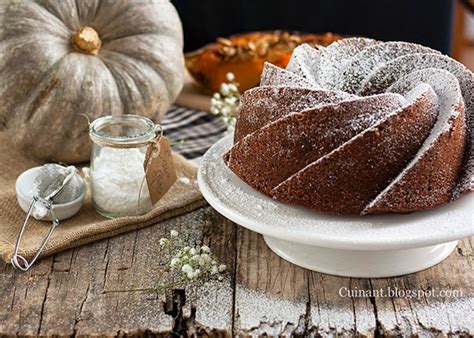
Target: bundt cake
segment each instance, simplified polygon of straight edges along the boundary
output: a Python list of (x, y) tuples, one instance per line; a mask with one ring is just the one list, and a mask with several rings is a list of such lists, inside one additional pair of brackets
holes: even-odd
[(244, 181), (257, 190), (278, 200), (324, 212), (347, 214), (405, 213), (432, 208), (452, 201), (474, 190), (472, 133), (474, 117), (474, 74), (462, 64), (427, 47), (405, 42), (384, 42), (360, 38), (347, 38), (317, 49), (304, 44), (296, 48), (285, 70), (267, 62), (262, 73), (260, 87), (245, 91), (240, 103), (234, 137), (234, 146), (223, 156), (227, 166)]

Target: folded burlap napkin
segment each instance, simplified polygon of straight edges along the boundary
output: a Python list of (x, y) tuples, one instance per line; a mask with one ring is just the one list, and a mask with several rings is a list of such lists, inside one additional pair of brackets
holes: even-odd
[[(177, 171), (178, 180), (151, 211), (145, 215), (112, 219), (106, 219), (96, 212), (92, 203), (90, 192), (86, 195), (84, 204), (80, 212), (70, 219), (61, 221), (45, 248), (41, 256), (46, 256), (67, 249), (89, 243), (94, 241), (151, 225), (170, 218), (186, 213), (206, 204), (198, 188), (196, 180), (197, 169), (194, 164), (177, 154), (173, 154), (173, 158)], [(15, 180), (24, 170), (43, 164), (29, 158), (14, 150), (6, 136), (0, 134), (0, 255), (6, 263), (10, 263), (19, 229), (24, 220), (25, 214), (17, 202), (15, 190)], [(49, 230), (51, 222), (42, 222), (31, 218), (22, 240), (20, 252), (28, 259), (32, 258)], [(178, 179), (186, 176), (190, 181)]]

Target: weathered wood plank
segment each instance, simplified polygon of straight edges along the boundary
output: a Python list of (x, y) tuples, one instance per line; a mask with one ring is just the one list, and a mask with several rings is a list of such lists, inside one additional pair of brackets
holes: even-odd
[(134, 335), (146, 332), (160, 334), (173, 332), (174, 319), (164, 312), (165, 294), (138, 293), (102, 294), (104, 289), (121, 289), (152, 286), (159, 271), (163, 268), (159, 259), (160, 255), (158, 241), (172, 229), (180, 229), (186, 234), (186, 227), (202, 227), (199, 223), (195, 223), (197, 213), (176, 218), (165, 223), (98, 242), (59, 254), (42, 260), (28, 273), (17, 273), (9, 266), (2, 265), (3, 272), (0, 276), (0, 333), (7, 335), (57, 335), (90, 334), (115, 335), (119, 333)]
[(125, 293), (101, 294), (106, 289), (122, 289), (146, 287), (152, 285), (160, 268), (158, 239), (165, 234), (166, 228), (158, 225), (152, 227), (133, 232), (98, 243), (96, 249), (92, 252), (85, 250), (77, 253), (73, 273), (78, 269), (78, 277), (83, 274), (82, 267), (86, 265), (90, 267), (81, 278), (87, 282), (82, 283), (82, 299), (79, 304), (79, 309), (74, 328), (74, 333), (81, 335), (90, 335), (99, 332), (106, 335), (115, 335), (119, 333), (135, 335), (147, 332), (159, 334), (172, 330), (172, 319), (163, 312), (164, 295), (152, 295), (145, 293)]
[(209, 246), (219, 263), (226, 264), (227, 268), (223, 281), (212, 280), (205, 285), (201, 284), (191, 287), (186, 288), (186, 303), (183, 309), (183, 319), (185, 323), (185, 327), (187, 335), (212, 336), (232, 336), (233, 313), (235, 260), (236, 246), (236, 234), (237, 226), (210, 208), (206, 208), (202, 213), (198, 214), (195, 223), (201, 226), (194, 230), (195, 242)]
[(358, 335), (372, 335), (375, 330), (375, 315), (373, 306), (370, 299), (366, 298), (356, 298), (347, 296), (351, 290), (364, 290), (369, 288), (369, 280), (365, 279), (356, 279), (333, 276), (312, 272), (310, 278), (311, 317), (310, 326), (308, 330), (313, 334), (336, 336), (337, 335), (349, 336)]
[[(472, 238), (463, 240), (454, 254), (441, 264), (420, 273), (396, 278), (378, 279), (357, 279), (332, 276), (306, 271), (309, 281), (309, 297), (301, 296), (294, 288), (290, 293), (294, 298), (289, 301), (280, 295), (289, 288), (282, 284), (273, 292), (269, 292), (268, 285), (275, 285), (268, 282), (288, 269), (287, 267), (275, 270), (267, 269), (278, 257), (265, 247), (261, 247), (264, 243), (261, 236), (244, 229), (239, 229), (236, 295), (236, 333), (244, 335), (259, 334), (275, 334), (302, 333), (308, 335), (334, 336), (339, 335), (359, 335), (363, 336), (405, 334), (435, 335), (440, 334), (472, 334), (474, 323), (473, 313), (474, 307), (472, 256)], [(376, 291), (388, 293), (390, 288), (413, 293), (430, 290), (445, 291), (454, 290), (461, 291), (463, 296), (434, 298), (428, 297), (414, 298), (378, 296)], [(304, 323), (299, 326), (300, 330), (290, 331), (282, 329), (289, 327), (293, 329), (296, 316), (305, 317)], [(352, 291), (360, 291), (372, 294), (368, 296), (352, 296)], [(311, 306), (304, 311), (302, 299), (309, 299)], [(257, 290), (266, 296), (260, 300)], [(257, 303), (272, 304), (268, 307), (257, 305)], [(242, 313), (247, 316), (245, 321), (241, 321)], [(299, 300), (299, 307), (295, 305), (294, 300)], [(274, 312), (281, 312), (276, 317)], [(299, 277), (300, 282), (305, 280)]]
[[(10, 266), (0, 263), (0, 336), (71, 335), (200, 335), (209, 336), (254, 335), (263, 334), (322, 336), (351, 335), (468, 335), (474, 333), (474, 237), (462, 241), (454, 254), (437, 266), (419, 273), (390, 279), (354, 279), (331, 276), (305, 270), (283, 260), (268, 249), (260, 235), (235, 225), (207, 207), (160, 224), (78, 248), (42, 260), (28, 273), (16, 273)], [(227, 264), (228, 270), (222, 282), (215, 281), (205, 285), (182, 287), (158, 295), (154, 292), (103, 294), (103, 289), (121, 289), (153, 286), (157, 276), (163, 269), (158, 241), (172, 229), (177, 230), (191, 242), (210, 245), (218, 260)], [(411, 290), (455, 291), (463, 293), (454, 297), (341, 297), (340, 287), (346, 290)]]
[[(474, 263), (473, 242), (474, 236), (461, 241), (453, 254), (438, 265), (418, 273), (396, 278), (373, 280), (372, 284), (374, 289), (410, 291), (415, 294), (408, 297), (375, 298), (380, 332), (387, 335), (398, 334), (407, 334), (432, 335), (437, 334), (468, 335), (474, 333)], [(420, 291), (425, 293), (421, 298), (415, 295)], [(440, 294), (447, 292), (451, 294), (445, 295)], [(425, 292), (432, 292), (433, 296), (429, 294)]]
[(50, 282), (50, 277), (53, 267), (53, 258), (49, 257), (39, 262), (35, 269), (26, 273), (19, 274), (14, 272), (11, 266), (5, 267), (4, 265), (5, 272), (0, 275), (0, 299), (2, 303), (0, 307), (0, 333), (10, 335), (23, 335), (32, 336), (36, 335), (40, 332), (42, 319), (44, 310), (44, 302), (46, 298)]
[(307, 271), (282, 259), (271, 251), (265, 244), (262, 236), (239, 226), (237, 238), (237, 258), (235, 296), (235, 310), (234, 333), (238, 335), (279, 335), (283, 336), (302, 335), (305, 331), (309, 314), (308, 276)]

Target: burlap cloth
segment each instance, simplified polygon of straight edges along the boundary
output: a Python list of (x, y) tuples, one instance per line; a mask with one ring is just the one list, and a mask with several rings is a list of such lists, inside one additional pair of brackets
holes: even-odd
[[(177, 154), (173, 154), (178, 178), (185, 177), (190, 179), (189, 185), (178, 180), (150, 212), (142, 216), (124, 217), (113, 219), (107, 219), (98, 214), (94, 209), (89, 190), (80, 212), (70, 219), (61, 221), (44, 250), (41, 256), (47, 256), (71, 248), (86, 244), (94, 241), (151, 225), (176, 216), (184, 214), (205, 205), (205, 201), (199, 191), (196, 181), (197, 169), (195, 165)], [(15, 185), (16, 178), (25, 170), (43, 163), (27, 158), (20, 153), (14, 150), (6, 136), (0, 134), (0, 255), (5, 262), (10, 263), (19, 229), (24, 220), (25, 213), (19, 206), (16, 198)], [(21, 244), (21, 254), (28, 259), (32, 258), (50, 228), (51, 222), (42, 222), (31, 218)]]

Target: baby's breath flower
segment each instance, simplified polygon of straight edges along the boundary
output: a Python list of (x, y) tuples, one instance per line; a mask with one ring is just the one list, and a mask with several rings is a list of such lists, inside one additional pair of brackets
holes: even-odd
[(214, 278), (221, 280), (223, 278), (216, 276), (226, 271), (226, 264), (221, 264), (219, 265), (213, 255), (208, 245), (195, 246), (184, 245), (183, 240), (175, 240), (180, 234), (175, 230), (171, 230), (170, 233), (169, 238), (161, 238), (159, 244), (169, 249), (169, 256), (170, 254), (168, 265), (171, 271), (178, 271), (183, 281), (193, 281), (201, 278), (205, 279)]
[(181, 271), (187, 274), (192, 273), (194, 270), (191, 265), (187, 264), (184, 264), (181, 269)]
[(226, 115), (230, 114), (231, 110), (232, 109), (228, 106), (224, 106), (221, 110), (222, 114)]
[[(167, 268), (163, 270), (158, 278), (155, 287), (143, 289), (113, 290), (107, 292), (122, 292), (127, 291), (132, 292), (136, 291), (153, 290), (157, 292), (181, 285), (200, 280), (204, 283), (212, 279), (222, 281), (223, 277), (218, 274), (223, 274), (226, 269), (226, 265), (217, 262), (209, 247), (205, 245), (199, 246), (184, 246), (185, 242), (180, 238), (178, 238), (179, 234), (177, 230), (171, 230), (168, 237), (160, 238), (159, 243), (163, 252), (163, 257), (166, 257), (166, 261)], [(161, 282), (166, 272), (168, 281)]]
[[(214, 97), (212, 98), (211, 99), (211, 105), (216, 107), (216, 108), (222, 105), (221, 99), (220, 98), (216, 98)], [(216, 94), (218, 94), (217, 92)]]
[(233, 73), (229, 72), (226, 74), (226, 79), (230, 82), (234, 81), (235, 77)]
[(220, 93), (224, 96), (228, 96), (230, 93), (230, 89), (228, 84), (224, 83), (223, 82), (220, 86)]
[(235, 82), (235, 76), (231, 73), (227, 73), (226, 78), (230, 83), (223, 83), (220, 85), (219, 92), (215, 93), (214, 94), (211, 99), (211, 104), (210, 111), (212, 114), (220, 116), (224, 123), (226, 124), (228, 132), (232, 132), (235, 128), (237, 109), (239, 104), (240, 98), (240, 94), (238, 88), (238, 83)]
[(180, 261), (181, 260), (177, 257), (173, 257), (170, 263), (171, 268), (172, 267), (177, 267), (179, 265)]
[(228, 84), (228, 89), (230, 92), (234, 92), (234, 93), (238, 91), (238, 89), (236, 85), (232, 83), (230, 84)]
[(233, 105), (237, 102), (237, 98), (235, 97), (228, 97), (224, 99), (224, 102), (228, 104), (229, 105)]
[(205, 253), (204, 253), (200, 255), (199, 264), (200, 266), (204, 266), (209, 263), (210, 263), (211, 259), (209, 255)]

